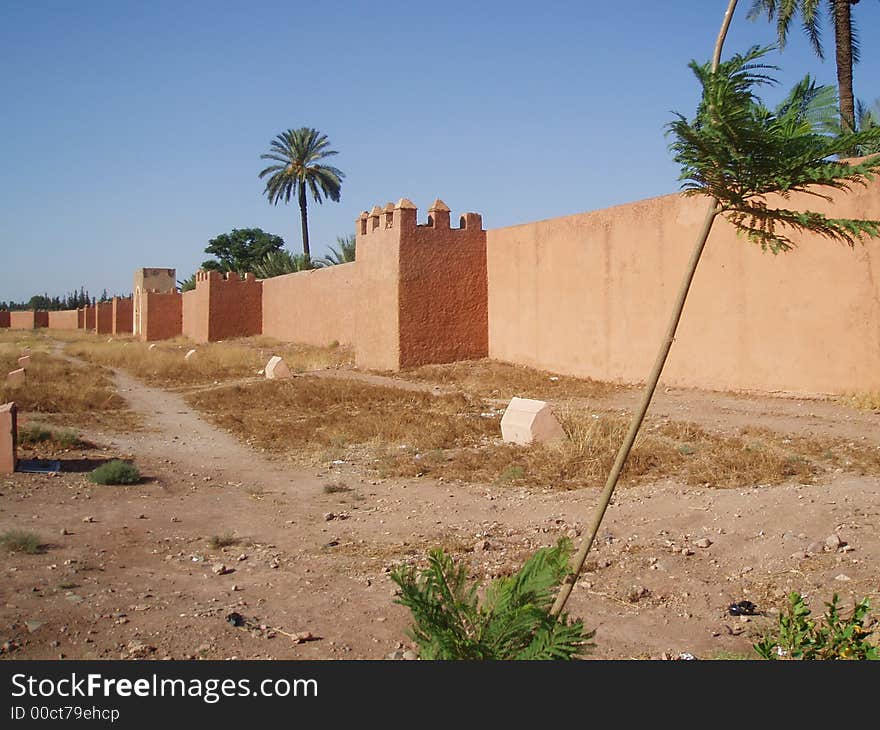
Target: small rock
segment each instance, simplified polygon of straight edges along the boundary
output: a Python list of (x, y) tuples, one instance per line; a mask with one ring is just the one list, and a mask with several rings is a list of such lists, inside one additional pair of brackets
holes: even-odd
[(323, 515), (325, 516), (323, 517), (325, 521), (331, 521), (335, 519), (336, 517), (335, 513), (331, 512), (329, 512)]
[(30, 620), (24, 622), (29, 633), (33, 633), (37, 631), (42, 625), (42, 621)]
[(694, 542), (696, 547), (705, 549), (710, 547), (714, 543), (708, 538), (700, 538)]
[(840, 574), (835, 577), (836, 582), (837, 581), (842, 582), (847, 582), (852, 581), (850, 577), (844, 574)]
[(834, 552), (845, 546), (847, 544), (836, 532), (825, 539), (824, 544), (827, 551)]
[(405, 650), (402, 657), (405, 660), (418, 660), (418, 655), (414, 651), (410, 650)]
[(651, 593), (649, 589), (643, 586), (633, 586), (627, 595), (627, 600), (632, 603), (635, 603), (644, 598), (648, 597)]
[(65, 528), (61, 528), (63, 529), (59, 533), (63, 536), (67, 536), (72, 534), (70, 531)]
[(485, 552), (490, 550), (491, 548), (490, 542), (487, 540), (479, 540), (474, 546), (474, 552)]
[(95, 521), (93, 516), (85, 516), (87, 517), (82, 518), (82, 522), (85, 523), (92, 523)]
[(217, 575), (225, 575), (229, 573), (234, 572), (229, 567), (222, 563), (217, 563), (212, 566), (212, 572)]
[(794, 553), (792, 553), (791, 558), (797, 560), (802, 560), (807, 558), (808, 556), (806, 552), (804, 551), (798, 551)]

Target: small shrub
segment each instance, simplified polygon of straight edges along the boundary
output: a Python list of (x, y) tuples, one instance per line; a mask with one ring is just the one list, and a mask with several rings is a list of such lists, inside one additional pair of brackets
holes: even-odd
[(38, 423), (32, 423), (18, 428), (18, 442), (23, 446), (29, 446), (41, 443), (51, 442), (63, 448), (70, 448), (81, 446), (82, 442), (76, 432), (70, 429), (58, 430), (51, 429)]
[(40, 424), (33, 423), (19, 427), (18, 432), (18, 442), (24, 446), (45, 442), (51, 440), (53, 435), (52, 431)]
[(510, 465), (503, 470), (497, 479), (497, 483), (503, 483), (521, 480), (525, 477), (525, 471), (523, 467), (518, 465)]
[(23, 553), (32, 555), (41, 553), (45, 551), (45, 547), (39, 537), (33, 533), (21, 530), (10, 530), (0, 534), (0, 542), (7, 551)]
[(231, 533), (226, 533), (224, 534), (211, 536), (208, 541), (208, 545), (213, 549), (219, 549), (236, 545), (241, 541)]
[(120, 460), (114, 460), (101, 465), (92, 471), (89, 478), (93, 483), (105, 485), (135, 484), (140, 482), (141, 477), (138, 468), (132, 463)]
[(873, 631), (865, 628), (864, 621), (870, 609), (869, 600), (865, 598), (854, 606), (852, 613), (847, 617), (841, 616), (838, 595), (834, 594), (830, 603), (826, 603), (826, 612), (818, 622), (810, 618), (811, 612), (799, 593), (791, 592), (787, 611), (780, 615), (777, 630), (753, 646), (761, 658), (772, 660), (782, 659), (819, 660), (860, 659), (880, 660), (880, 650), (868, 640)]
[(327, 484), (323, 487), (323, 492), (326, 494), (331, 494), (351, 492), (351, 488), (341, 482), (335, 482)]
[(585, 632), (582, 620), (570, 621), (566, 614), (556, 617), (549, 615), (555, 592), (567, 574), (572, 544), (563, 538), (554, 547), (541, 549), (531, 556), (516, 574), (496, 579), (489, 585), (482, 600), (478, 599), (479, 584), (468, 584), (466, 567), (457, 564), (442, 550), (432, 550), (429, 556), (429, 567), (419, 574), (412, 565), (392, 571), (391, 577), (400, 588), (400, 597), (396, 602), (410, 609), (415, 620), (409, 636), (418, 644), (422, 660), (467, 660), (484, 659), (507, 660), (572, 659), (590, 649), (594, 631)]

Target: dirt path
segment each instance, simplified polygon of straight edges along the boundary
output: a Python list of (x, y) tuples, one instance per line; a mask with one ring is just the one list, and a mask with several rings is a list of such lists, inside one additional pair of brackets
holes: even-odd
[[(569, 492), (412, 479), (381, 480), (344, 462), (305, 468), (259, 453), (202, 420), (178, 395), (147, 386), (118, 373), (118, 390), (145, 419), (144, 430), (133, 434), (94, 434), (98, 449), (69, 455), (67, 461), (132, 456), (149, 480), (133, 488), (91, 485), (80, 472), (55, 476), (20, 474), (0, 482), (0, 529), (25, 526), (51, 539), (46, 554), (5, 556), (0, 621), (10, 657), (378, 658), (403, 655), (409, 612), (394, 604), (389, 569), (402, 562), (423, 558), (428, 549), (443, 545), (468, 562), (473, 573), (485, 577), (509, 571), (534, 549), (565, 535), (576, 538), (597, 496), (592, 489)], [(880, 597), (880, 480), (841, 473), (822, 484), (736, 490), (685, 489), (671, 481), (623, 489), (609, 511), (596, 552), (570, 603), (570, 610), (598, 630), (595, 657), (623, 658), (687, 652), (710, 657), (721, 651), (744, 653), (772, 618), (728, 616), (727, 604), (746, 598), (769, 610), (781, 604), (789, 589), (801, 590), (818, 607), (832, 595)], [(780, 428), (854, 429), (851, 437), (874, 438), (875, 414), (849, 419), (821, 403), (735, 398), (720, 395), (663, 393), (656, 412), (688, 420), (706, 419), (723, 428), (776, 420)], [(212, 548), (210, 537), (232, 534), (241, 542)], [(826, 551), (825, 539), (837, 533), (847, 545)], [(226, 620), (234, 610), (250, 623), (238, 629)], [(290, 636), (303, 632), (319, 638), (297, 644)]]

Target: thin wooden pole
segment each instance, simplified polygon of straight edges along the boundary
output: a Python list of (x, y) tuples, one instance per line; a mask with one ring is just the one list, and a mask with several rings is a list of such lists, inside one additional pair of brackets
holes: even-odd
[[(583, 568), (587, 556), (593, 544), (622, 472), (638, 434), (655, 391), (676, 334), (693, 278), (719, 209), (717, 199), (711, 197), (708, 209), (675, 301), (666, 333), (646, 384), (642, 398), (607, 479), (587, 535), (572, 560), (570, 573), (561, 586), (550, 613), (555, 616), (561, 613)], [(730, 0), (715, 45), (712, 67), (713, 72), (717, 71), (724, 43), (738, 0)]]

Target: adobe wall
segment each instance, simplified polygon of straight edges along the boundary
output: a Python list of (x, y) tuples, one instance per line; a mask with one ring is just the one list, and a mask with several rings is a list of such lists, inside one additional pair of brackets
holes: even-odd
[(84, 309), (84, 329), (92, 331), (96, 329), (96, 306), (86, 306)]
[(148, 292), (171, 293), (176, 292), (176, 270), (172, 268), (140, 268), (135, 271), (133, 281), (133, 311), (132, 315), (133, 321), (132, 331), (135, 336), (143, 339), (146, 335), (147, 324), (144, 320), (145, 297)]
[(78, 310), (70, 310), (52, 311), (48, 312), (48, 320), (47, 327), (51, 329), (55, 329), (72, 330), (77, 329), (78, 323)]
[(361, 302), (357, 299), (359, 263), (348, 263), (317, 269), (298, 272), (262, 280), (262, 334), (281, 340), (302, 343), (322, 347), (336, 342), (342, 345), (353, 345), (355, 341), (356, 314)]
[(208, 322), (209, 316), (208, 312), (209, 300), (207, 289), (203, 288), (202, 292), (194, 289), (182, 293), (182, 326), (184, 335), (197, 342), (208, 342)]
[[(666, 327), (668, 316), (706, 207), (706, 200), (671, 195), (594, 212), (489, 231), (487, 236), (489, 355), (495, 359), (604, 380), (633, 383), (645, 380)], [(733, 227), (717, 218), (694, 282), (663, 378), (664, 384), (699, 388), (812, 393), (839, 393), (880, 389), (880, 239), (851, 248), (812, 236), (802, 237), (796, 250), (775, 256), (737, 236)], [(880, 181), (833, 197), (834, 216), (880, 219)], [(801, 194), (784, 203), (787, 208), (800, 207), (830, 213), (833, 205)]]
[(0, 328), (10, 328), (10, 312), (6, 310), (0, 310)]
[(141, 298), (143, 309), (143, 321), (144, 327), (138, 336), (141, 341), (153, 341), (173, 338), (182, 334), (182, 297), (180, 293), (174, 292), (165, 293), (157, 292), (144, 292)]
[(113, 297), (111, 305), (112, 307), (112, 334), (116, 335), (123, 334), (131, 334), (133, 330), (133, 303), (132, 298), (127, 298)]
[(85, 325), (85, 308), (77, 308), (77, 329), (84, 329)]
[(416, 205), (402, 198), (396, 205), (377, 206), (357, 220), (356, 257), (359, 274), (356, 327), (356, 361), (359, 367), (385, 370), (485, 356), (488, 352), (487, 287), (485, 249), (485, 235), (479, 214), (467, 213), (460, 218), (460, 229), (450, 229), (450, 209), (439, 199), (430, 207), (426, 224), (418, 225)]
[(36, 327), (35, 314), (34, 310), (27, 310), (23, 311), (10, 311), (10, 328), (15, 329), (33, 329)]
[(383, 211), (376, 207), (368, 214), (364, 211), (356, 223), (356, 266), (358, 270), (355, 315), (355, 360), (358, 367), (381, 370), (397, 370), (400, 362), (399, 323), (399, 277), (400, 225), (415, 226), (416, 208), (410, 201), (403, 199), (395, 206), (389, 204)]
[(486, 232), (482, 229), (481, 216), (470, 212), (461, 217), (459, 229), (450, 229), (450, 211), (440, 200), (429, 211), (429, 224), (404, 230), (400, 246), (399, 282), (400, 368), (486, 357), (488, 353), (487, 277), (486, 268)]
[(97, 334), (112, 334), (113, 330), (113, 307), (112, 302), (101, 302), (96, 304), (95, 311), (95, 328)]

